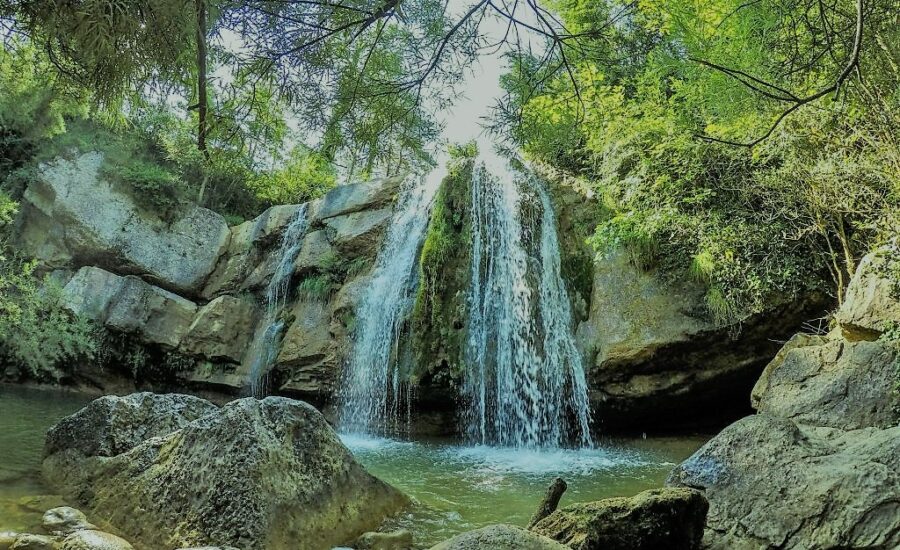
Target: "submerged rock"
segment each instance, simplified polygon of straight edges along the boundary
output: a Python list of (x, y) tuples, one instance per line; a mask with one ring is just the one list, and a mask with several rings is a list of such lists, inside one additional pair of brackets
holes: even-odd
[(391, 532), (368, 532), (359, 537), (353, 546), (355, 550), (411, 550), (414, 548), (413, 543), (413, 536), (411, 532), (404, 529)]
[(101, 531), (95, 530), (80, 530), (66, 537), (60, 545), (59, 550), (133, 550), (133, 546), (123, 539), (115, 535)]
[(431, 548), (431, 550), (568, 550), (568, 547), (542, 535), (515, 526), (502, 524), (489, 526), (479, 529), (460, 534)]
[(64, 506), (51, 509), (44, 513), (42, 520), (42, 527), (48, 532), (55, 535), (65, 535), (70, 534), (76, 531), (88, 529), (96, 529), (96, 526), (88, 522), (86, 517), (81, 511), (70, 507)]
[[(66, 495), (83, 503), (98, 517), (117, 527), (141, 548), (172, 548), (203, 545), (234, 546), (243, 549), (321, 549), (346, 542), (378, 526), (385, 516), (399, 511), (409, 501), (398, 491), (367, 473), (353, 458), (318, 411), (304, 402), (271, 396), (263, 400), (249, 398), (231, 402), (217, 411), (175, 428), (168, 435), (135, 427), (135, 431), (152, 437), (114, 456), (84, 453), (75, 441), (70, 448), (60, 445), (61, 435), (48, 439), (48, 455), (44, 463), (45, 476)], [(74, 428), (86, 430), (93, 415), (81, 414), (85, 424)], [(77, 424), (70, 417), (62, 423)], [(51, 433), (62, 431), (58, 425)]]
[(697, 491), (680, 488), (668, 488), (646, 491), (630, 498), (621, 497), (573, 505), (557, 510), (533, 526), (532, 530), (564, 544), (574, 550), (694, 550), (699, 548), (703, 533), (708, 506), (706, 499)]

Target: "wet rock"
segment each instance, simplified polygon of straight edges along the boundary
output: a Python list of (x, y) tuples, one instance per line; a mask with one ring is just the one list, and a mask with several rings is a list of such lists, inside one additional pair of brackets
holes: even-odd
[(827, 548), (900, 548), (900, 427), (888, 429), (866, 428), (852, 431), (799, 425), (788, 419), (759, 414), (742, 419), (728, 427), (672, 472), (667, 484), (702, 489), (710, 504), (705, 542), (711, 549), (775, 548), (792, 549)]
[(533, 531), (562, 543), (574, 550), (652, 550), (664, 548), (668, 550), (695, 550), (699, 548), (703, 534), (708, 505), (703, 495), (697, 491), (680, 488), (666, 488), (646, 491), (630, 498), (621, 497), (573, 505), (557, 510), (532, 527)]
[(0, 550), (8, 550), (12, 545), (19, 534), (15, 532), (11, 531), (0, 531)]
[(551, 539), (524, 529), (510, 525), (493, 525), (476, 530), (460, 534), (431, 548), (431, 550), (567, 550), (568, 547)]
[(119, 274), (138, 274), (160, 286), (179, 293), (196, 294), (215, 267), (228, 242), (229, 230), (223, 218), (214, 212), (198, 207), (190, 208), (170, 223), (140, 209), (128, 195), (119, 191), (100, 174), (104, 155), (90, 151), (71, 160), (61, 158), (41, 166), (39, 178), (29, 186), (25, 193), (17, 236), (20, 248), (52, 268), (96, 265)]
[(63, 540), (59, 550), (133, 550), (132, 545), (125, 540), (115, 535), (101, 531), (95, 530), (81, 530), (69, 535)]
[(763, 413), (790, 419), (798, 423), (851, 430), (867, 427), (890, 427), (900, 422), (900, 395), (895, 391), (898, 350), (887, 343), (863, 341), (854, 342), (800, 334), (791, 339), (768, 366), (754, 388), (752, 395), (753, 407)]
[(835, 317), (842, 330), (844, 337), (850, 340), (875, 340), (887, 328), (885, 322), (900, 322), (900, 297), (893, 292), (893, 283), (884, 272), (885, 265), (891, 251), (888, 247), (866, 255), (860, 262), (856, 271), (848, 286), (845, 298)]
[(331, 318), (326, 305), (314, 300), (300, 300), (290, 311), (294, 320), (286, 332), (281, 344), (281, 348), (275, 362), (276, 368), (285, 372), (281, 390), (289, 390), (306, 394), (323, 394), (330, 390), (338, 369), (338, 360), (335, 340), (330, 330)]
[(31, 534), (19, 534), (9, 548), (12, 550), (58, 550), (59, 537)]
[(48, 532), (55, 535), (67, 535), (76, 531), (88, 529), (96, 529), (96, 526), (88, 522), (86, 517), (81, 511), (71, 507), (64, 506), (51, 509), (44, 513), (42, 520), (42, 527)]
[(183, 352), (194, 355), (201, 355), (212, 360), (224, 360), (239, 364), (250, 343), (256, 318), (254, 304), (249, 300), (223, 294), (199, 309), (181, 342), (180, 348)]
[(61, 452), (76, 452), (84, 457), (100, 456), (110, 457), (125, 453), (149, 438), (166, 435), (187, 425), (191, 422), (218, 410), (217, 406), (201, 398), (179, 394), (158, 394), (143, 392), (122, 397), (106, 396), (96, 399), (74, 414), (62, 419), (48, 431), (45, 443), (44, 455), (48, 456)]
[(404, 529), (391, 532), (368, 532), (359, 537), (353, 546), (355, 550), (411, 550), (413, 548), (413, 537), (412, 533)]
[(111, 457), (89, 456), (65, 450), (49, 455), (44, 462), (44, 475), (62, 491), (145, 547), (159, 548), (210, 545), (234, 546), (245, 550), (264, 549), (318, 549), (340, 544), (378, 526), (385, 516), (397, 512), (409, 502), (401, 493), (368, 474), (353, 458), (318, 411), (304, 402), (271, 396), (263, 400), (248, 398), (233, 402), (166, 435), (150, 438), (127, 452)]

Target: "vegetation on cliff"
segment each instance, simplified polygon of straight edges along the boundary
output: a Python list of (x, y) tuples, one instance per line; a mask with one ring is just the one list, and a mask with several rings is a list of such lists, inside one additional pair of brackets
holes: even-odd
[[(867, 2), (858, 17), (852, 4), (710, 1), (698, 3), (684, 2), (601, 3), (562, 0), (554, 4), (567, 30), (581, 37), (565, 58), (512, 55), (512, 69), (503, 79), (510, 98), (504, 120), (511, 136), (532, 159), (545, 162), (566, 173), (588, 179), (609, 214), (598, 220), (591, 242), (601, 257), (624, 245), (640, 266), (656, 266), (673, 277), (693, 276), (706, 284), (708, 310), (720, 323), (733, 323), (764, 310), (771, 302), (793, 299), (813, 289), (830, 288), (839, 300), (860, 256), (898, 229), (900, 166), (898, 134), (900, 112), (896, 4), (889, 1)], [(859, 22), (864, 29), (861, 43), (853, 37)], [(623, 23), (606, 28), (603, 23), (618, 16)], [(554, 62), (564, 63), (569, 71), (554, 72)]]
[[(441, 375), (455, 377), (460, 374), (464, 333), (462, 329), (466, 313), (466, 290), (469, 279), (469, 248), (471, 230), (469, 217), (471, 196), (470, 187), (476, 165), (477, 149), (474, 142), (450, 148), (451, 159), (448, 165), (448, 173), (437, 191), (419, 262), (419, 282), (414, 306), (411, 314), (412, 342), (417, 372), (413, 374), (418, 377), (437, 373)], [(434, 369), (442, 363), (444, 368)]]

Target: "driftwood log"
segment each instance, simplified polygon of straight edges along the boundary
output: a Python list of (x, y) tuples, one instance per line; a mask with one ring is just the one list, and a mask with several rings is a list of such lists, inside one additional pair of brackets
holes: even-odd
[(529, 522), (528, 527), (529, 529), (556, 510), (560, 500), (567, 488), (566, 482), (561, 478), (557, 477), (551, 484), (539, 506)]

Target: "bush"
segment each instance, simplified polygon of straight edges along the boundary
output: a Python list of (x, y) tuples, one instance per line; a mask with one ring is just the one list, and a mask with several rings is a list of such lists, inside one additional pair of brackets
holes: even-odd
[(0, 261), (0, 352), (6, 361), (38, 380), (58, 380), (78, 360), (93, 358), (97, 349), (93, 327), (88, 321), (75, 316), (63, 306), (61, 286), (49, 276), (41, 281), (34, 276), (35, 262)]

